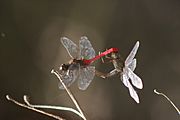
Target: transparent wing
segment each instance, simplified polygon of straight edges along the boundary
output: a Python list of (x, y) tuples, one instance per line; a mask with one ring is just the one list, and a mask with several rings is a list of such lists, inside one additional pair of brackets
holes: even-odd
[(94, 57), (95, 57), (95, 52), (90, 42), (87, 37), (83, 36), (83, 38), (82, 36), (79, 42), (80, 52), (80, 57), (84, 59), (90, 59)]
[(121, 79), (123, 83), (126, 87), (128, 87), (128, 83), (126, 82), (129, 80), (129, 76), (128, 78), (127, 74), (122, 74), (121, 77)]
[(133, 85), (139, 89), (142, 89), (143, 88), (143, 84), (141, 78), (136, 75), (130, 68), (127, 68), (127, 73), (129, 77), (130, 78)]
[(128, 80), (128, 87), (130, 95), (138, 104), (139, 102), (139, 98), (136, 92)]
[(81, 69), (80, 72), (79, 76), (78, 85), (79, 89), (84, 90), (86, 90), (88, 86), (89, 86), (93, 79), (95, 75), (95, 67), (93, 66), (88, 66), (88, 67)]
[(62, 37), (61, 40), (61, 42), (66, 49), (71, 58), (78, 58), (78, 57), (79, 52), (78, 54), (78, 48), (76, 44), (66, 37)]
[(133, 71), (134, 71), (136, 67), (137, 61), (136, 59), (131, 60), (133, 61), (128, 65), (128, 69), (129, 68)]
[[(72, 84), (72, 82), (73, 84), (76, 79), (78, 75), (79, 71), (78, 67), (77, 69), (75, 69), (71, 70), (71, 67), (70, 70), (63, 72), (61, 74), (61, 78), (64, 84), (68, 87), (70, 87)], [(59, 82), (59, 89), (64, 89), (63, 84), (62, 86), (61, 82)]]
[(128, 56), (125, 61), (125, 66), (128, 66), (132, 61), (136, 54), (139, 47), (139, 41), (137, 41), (134, 47)]
[[(62, 75), (61, 77), (64, 84), (68, 87), (72, 86), (71, 85), (75, 80), (75, 78), (72, 71), (71, 72), (70, 70), (68, 75), (67, 73)], [(64, 88), (61, 82), (59, 82), (58, 87), (59, 85), (59, 89), (64, 89)]]
[(127, 74), (123, 74), (122, 79), (122, 80), (124, 84), (129, 90), (130, 95), (138, 104), (139, 102), (139, 98), (136, 92), (130, 83), (128, 79), (129, 79), (128, 76), (125, 75)]

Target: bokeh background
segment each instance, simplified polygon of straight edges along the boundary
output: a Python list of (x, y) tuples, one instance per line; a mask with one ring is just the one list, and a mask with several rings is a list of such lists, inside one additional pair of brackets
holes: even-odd
[[(125, 58), (127, 56), (137, 40), (140, 40), (140, 47), (137, 54), (138, 64), (135, 72), (142, 78), (144, 85), (144, 90), (137, 90), (140, 97), (140, 104), (136, 104), (134, 100), (129, 95), (128, 91), (117, 76), (112, 77), (105, 80), (100, 78), (96, 77), (86, 91), (80, 91), (75, 82), (72, 86), (71, 89), (78, 100), (88, 119), (89, 120), (116, 120), (120, 119), (125, 120), (178, 120), (179, 117), (174, 109), (164, 98), (153, 93), (153, 89), (157, 89), (167, 94), (180, 109), (180, 16), (180, 0), (98, 0), (94, 1), (78, 0), (73, 0), (69, 1), (65, 0), (0, 0), (0, 120), (10, 120), (14, 119), (21, 120), (37, 120), (41, 119), (46, 120), (54, 120), (48, 117), (20, 107), (6, 100), (4, 95), (9, 94), (19, 101), (23, 102), (22, 97), (25, 94), (31, 97), (31, 103), (67, 106), (74, 107), (66, 92), (58, 89), (58, 81), (56, 77), (50, 73), (52, 68), (57, 69), (63, 63), (68, 62), (70, 58), (65, 49), (60, 42), (60, 37), (66, 36), (77, 43), (80, 37), (84, 35), (88, 37), (96, 51), (103, 51), (107, 48), (116, 47), (120, 49), (121, 56)], [(79, 120), (79, 117), (69, 112), (50, 110), (45, 110), (68, 119)], [(106, 72), (112, 70), (112, 64), (101, 64), (100, 61), (95, 63), (97, 69)]]

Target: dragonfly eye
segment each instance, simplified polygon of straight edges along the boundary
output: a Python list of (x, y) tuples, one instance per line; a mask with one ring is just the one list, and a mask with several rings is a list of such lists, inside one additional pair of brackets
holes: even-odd
[(112, 53), (111, 56), (112, 58), (116, 58), (117, 57), (115, 53)]
[(76, 63), (78, 61), (75, 59), (73, 59), (73, 63)]
[(62, 70), (67, 70), (68, 69), (68, 65), (64, 64), (62, 64), (59, 69)]
[(115, 52), (111, 54), (111, 57), (117, 59), (121, 58), (120, 57), (120, 55), (116, 52)]
[(61, 65), (59, 69), (60, 70), (62, 70), (63, 69)]

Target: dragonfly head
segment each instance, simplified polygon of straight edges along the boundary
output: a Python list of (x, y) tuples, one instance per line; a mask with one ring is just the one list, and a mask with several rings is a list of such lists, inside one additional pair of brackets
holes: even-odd
[(112, 51), (111, 56), (113, 59), (118, 59), (119, 58), (119, 54), (117, 52), (113, 52)]
[(59, 69), (61, 71), (67, 71), (69, 67), (70, 66), (66, 64), (62, 64)]

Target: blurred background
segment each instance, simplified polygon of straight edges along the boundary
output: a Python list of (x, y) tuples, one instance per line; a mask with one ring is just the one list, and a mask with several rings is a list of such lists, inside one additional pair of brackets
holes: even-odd
[[(111, 47), (118, 47), (123, 58), (125, 59), (138, 39), (140, 42), (140, 47), (136, 56), (138, 63), (137, 68), (135, 71), (143, 80), (144, 86), (143, 90), (137, 90), (140, 100), (140, 104), (136, 104), (134, 100), (129, 95), (127, 88), (123, 85), (118, 76), (114, 76), (105, 80), (97, 77), (96, 76), (86, 91), (79, 90), (76, 82), (70, 88), (79, 102), (88, 120), (116, 120), (120, 119), (127, 120), (178, 120), (179, 117), (174, 109), (167, 100), (153, 93), (154, 88), (168, 95), (180, 109), (180, 47), (180, 0), (99, 0), (94, 1), (76, 0), (40, 0), (36, 1), (22, 0), (1, 0), (0, 3), (0, 119), (5, 120), (17, 119), (18, 120), (37, 120), (41, 119), (46, 120), (53, 120), (53, 119), (35, 112), (20, 107), (6, 100), (4, 95), (9, 94), (17, 100), (23, 102), (22, 98), (24, 94), (30, 96), (31, 102), (37, 104), (47, 104), (74, 107), (66, 92), (58, 89), (58, 79), (50, 72), (52, 68), (57, 69), (61, 64), (69, 61), (70, 57), (60, 41), (60, 37), (66, 36), (77, 44), (81, 36), (85, 35), (88, 37), (97, 53)], [(51, 113), (55, 114), (67, 119), (80, 120), (78, 116), (69, 112), (50, 110), (45, 110)], [(113, 69), (112, 64), (103, 64), (99, 61), (95, 63), (97, 69), (102, 71), (107, 72)]]

